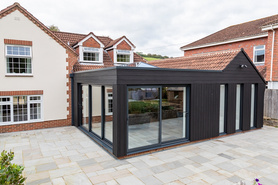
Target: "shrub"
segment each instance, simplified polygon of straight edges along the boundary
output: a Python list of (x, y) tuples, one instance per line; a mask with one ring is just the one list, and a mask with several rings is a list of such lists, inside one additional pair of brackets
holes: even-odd
[(1, 152), (0, 161), (0, 184), (10, 185), (9, 184), (23, 185), (26, 178), (22, 176), (22, 173), (24, 169), (24, 167), (16, 164), (12, 164), (11, 161), (13, 160), (14, 156), (14, 152), (8, 152), (4, 150)]

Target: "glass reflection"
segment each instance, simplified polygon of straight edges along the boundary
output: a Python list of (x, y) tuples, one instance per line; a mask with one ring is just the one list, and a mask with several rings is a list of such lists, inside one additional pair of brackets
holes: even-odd
[(130, 149), (159, 143), (158, 133), (159, 135), (159, 88), (129, 88), (128, 91), (128, 148)]

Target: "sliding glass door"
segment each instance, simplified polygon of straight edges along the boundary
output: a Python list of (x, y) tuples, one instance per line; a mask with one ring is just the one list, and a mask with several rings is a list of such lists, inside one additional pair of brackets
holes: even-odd
[(138, 149), (143, 147), (158, 146), (168, 142), (188, 138), (188, 124), (189, 92), (188, 87), (169, 87), (156, 86), (152, 87), (132, 87), (128, 88), (128, 149), (131, 150)]
[(160, 88), (156, 87), (144, 88), (129, 88), (128, 91), (128, 148), (131, 149), (151, 145), (159, 143), (159, 137), (158, 139), (159, 131), (159, 112)]
[(90, 84), (80, 84), (79, 89), (80, 87), (80, 100), (82, 105), (80, 113), (82, 117), (80, 126), (87, 131), (95, 136), (99, 139), (104, 140), (109, 144), (113, 143), (113, 86), (88, 85)]

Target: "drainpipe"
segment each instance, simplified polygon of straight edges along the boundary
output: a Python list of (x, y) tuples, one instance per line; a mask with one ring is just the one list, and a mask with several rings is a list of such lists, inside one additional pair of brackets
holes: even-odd
[(271, 89), (273, 87), (272, 80), (272, 79), (273, 73), (272, 75), (273, 71), (273, 63), (274, 49), (275, 34), (275, 30), (273, 29), (273, 25), (271, 25), (271, 30), (273, 31), (272, 46), (271, 61), (270, 75)]

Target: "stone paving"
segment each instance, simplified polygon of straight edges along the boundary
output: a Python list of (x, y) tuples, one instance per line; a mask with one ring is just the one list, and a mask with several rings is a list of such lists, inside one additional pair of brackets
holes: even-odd
[(254, 178), (259, 178), (263, 185), (273, 185), (278, 184), (278, 128), (266, 126), (261, 129), (220, 138), (178, 147), (121, 160), (116, 159), (110, 155), (79, 130), (76, 127), (66, 127), (29, 131), (0, 134), (0, 149), (11, 150), (15, 152), (15, 157), (14, 162), (25, 166), (24, 174), (27, 178), (26, 185), (42, 184), (46, 185), (75, 184), (87, 185), (88, 184), (105, 184), (109, 185), (118, 184), (149, 184), (153, 185), (160, 184), (186, 184), (190, 185), (201, 184), (211, 184), (216, 185), (237, 184), (241, 181), (251, 185)]

